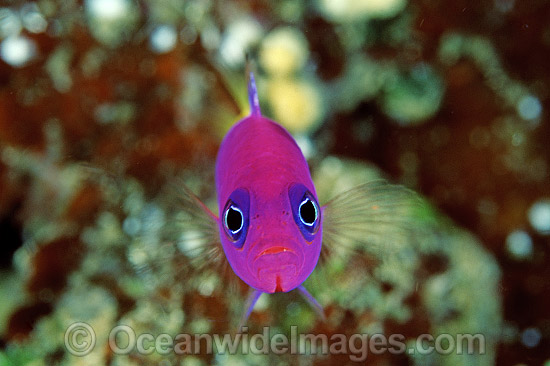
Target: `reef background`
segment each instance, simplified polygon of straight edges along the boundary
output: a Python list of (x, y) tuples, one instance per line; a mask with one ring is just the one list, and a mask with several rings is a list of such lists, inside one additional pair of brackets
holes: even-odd
[[(262, 111), (288, 128), (296, 137), (310, 163), (320, 194), (330, 198), (332, 190), (381, 174), (417, 191), (436, 207), (443, 240), (432, 249), (418, 248), (410, 269), (394, 267), (374, 273), (372, 282), (354, 282), (369, 260), (329, 264), (327, 272), (351, 286), (334, 295), (335, 289), (310, 284), (329, 314), (329, 322), (323, 326), (296, 294), (267, 300), (251, 315), (252, 326), (297, 324), (306, 330), (332, 333), (373, 330), (404, 332), (411, 338), (423, 332), (474, 329), (487, 332), (492, 340), (490, 356), (471, 359), (447, 357), (369, 356), (369, 365), (446, 364), (548, 365), (550, 361), (550, 125), (547, 114), (550, 107), (550, 2), (541, 0), (433, 1), (234, 1), (114, 1), (2, 1), (0, 9), (0, 365), (100, 364), (228, 364), (232, 359), (203, 354), (178, 358), (118, 357), (103, 349), (80, 359), (67, 354), (62, 345), (66, 319), (84, 318), (105, 331), (124, 321), (148, 332), (222, 332), (228, 329), (229, 314), (240, 307), (247, 290), (238, 284), (237, 296), (228, 298), (223, 291), (224, 276), (200, 278), (203, 287), (187, 288), (167, 264), (160, 269), (143, 253), (157, 252), (170, 215), (164, 190), (179, 175), (209, 205), (214, 199), (213, 170), (218, 145), (228, 128), (246, 113), (244, 52), (256, 59)], [(347, 357), (288, 358), (277, 362), (322, 365), (350, 362)], [(428, 290), (420, 295), (407, 286), (411, 275)], [(255, 365), (265, 362), (249, 355), (241, 361)], [(369, 294), (351, 298), (351, 291)]]

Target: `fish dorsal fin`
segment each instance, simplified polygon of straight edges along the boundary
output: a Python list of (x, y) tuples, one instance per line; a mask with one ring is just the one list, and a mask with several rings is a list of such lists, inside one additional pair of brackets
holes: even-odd
[(252, 62), (249, 60), (247, 60), (246, 67), (246, 72), (248, 89), (248, 93), (249, 103), (251, 110), (251, 115), (261, 116), (261, 111), (259, 101), (255, 79), (254, 75)]

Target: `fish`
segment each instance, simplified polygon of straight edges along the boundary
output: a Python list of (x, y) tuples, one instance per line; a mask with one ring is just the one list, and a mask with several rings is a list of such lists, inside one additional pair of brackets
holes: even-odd
[(393, 185), (382, 179), (373, 180), (340, 194), (324, 205), (320, 205), (307, 161), (292, 135), (278, 123), (262, 115), (254, 73), (247, 69), (248, 98), (250, 114), (233, 125), (221, 142), (217, 155), (215, 167), (215, 183), (219, 213), (215, 214), (188, 189), (183, 189), (190, 199), (203, 213), (210, 230), (218, 233), (218, 243), (212, 244), (221, 249), (233, 272), (252, 289), (246, 301), (239, 326), (245, 323), (261, 295), (297, 290), (313, 308), (320, 317), (324, 320), (324, 309), (311, 293), (305, 288), (304, 283), (318, 265), (323, 247), (340, 250), (350, 243), (358, 243), (364, 247), (376, 248), (378, 252), (389, 251), (396, 243), (409, 241), (414, 227), (414, 206), (420, 202), (417, 193), (400, 185)]

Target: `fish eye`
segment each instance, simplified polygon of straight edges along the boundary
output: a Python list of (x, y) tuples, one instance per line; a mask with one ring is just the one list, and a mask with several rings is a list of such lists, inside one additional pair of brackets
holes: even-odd
[(301, 221), (304, 225), (310, 226), (314, 225), (318, 217), (318, 212), (316, 206), (310, 198), (306, 196), (302, 201), (299, 206), (299, 217)]
[(230, 205), (228, 209), (225, 212), (224, 220), (225, 226), (232, 234), (237, 234), (242, 230), (243, 226), (243, 213), (239, 208), (234, 205)]
[(235, 247), (239, 249), (243, 247), (247, 233), (249, 221), (250, 200), (248, 191), (243, 188), (238, 188), (230, 194), (221, 216), (221, 221), (225, 234)]
[(320, 226), (320, 213), (319, 206), (314, 195), (313, 195), (304, 184), (296, 183), (289, 186), (289, 198), (294, 220), (304, 238), (308, 242), (312, 242), (316, 235)]

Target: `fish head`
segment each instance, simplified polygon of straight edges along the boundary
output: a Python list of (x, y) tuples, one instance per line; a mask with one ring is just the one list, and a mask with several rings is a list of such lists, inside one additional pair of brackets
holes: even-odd
[(245, 282), (252, 287), (266, 293), (287, 292), (301, 285), (312, 272), (318, 261), (321, 249), (322, 227), (322, 214), (312, 183), (309, 188), (301, 182), (283, 185), (270, 194), (248, 187), (238, 188), (229, 195), (220, 217), (220, 237), (225, 254), (234, 272)]

